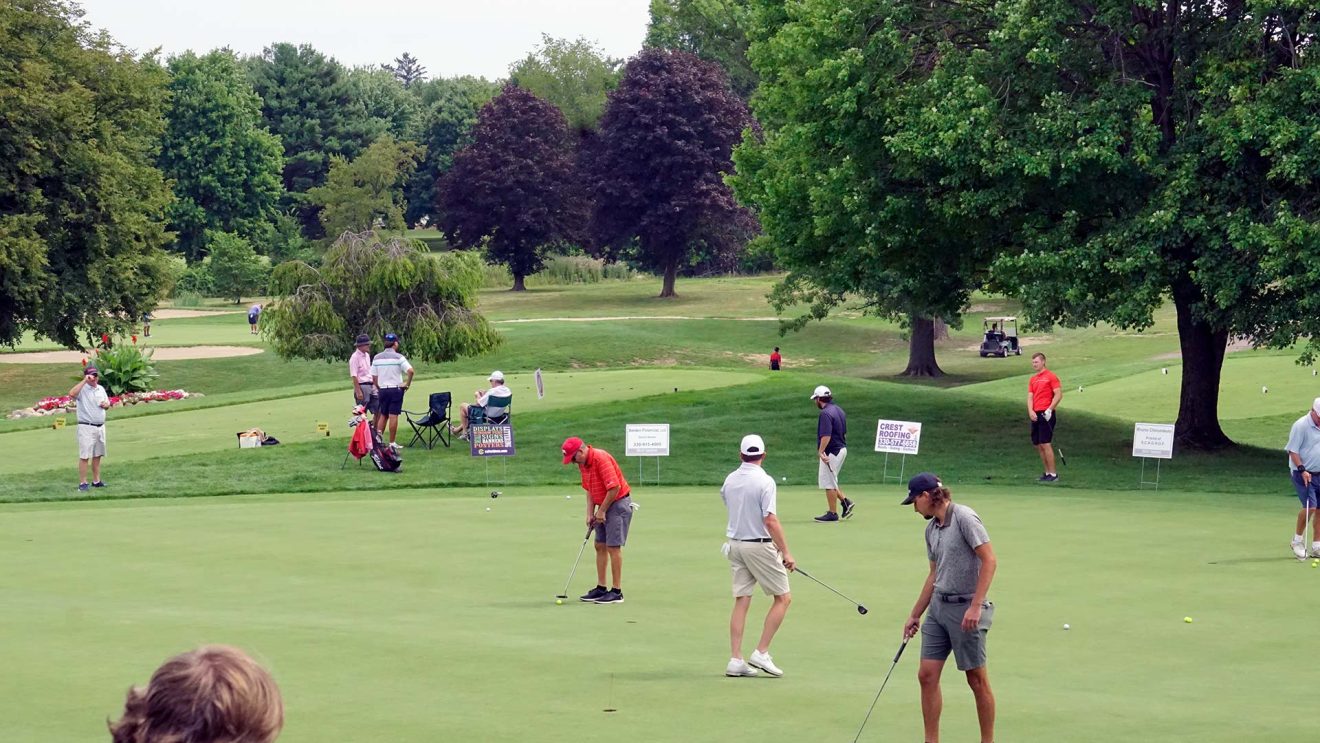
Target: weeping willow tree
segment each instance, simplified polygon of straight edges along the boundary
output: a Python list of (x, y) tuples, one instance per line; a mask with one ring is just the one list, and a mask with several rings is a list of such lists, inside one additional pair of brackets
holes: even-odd
[(440, 362), (483, 353), (498, 347), (502, 339), (474, 308), (482, 278), (481, 257), (471, 253), (428, 254), (417, 251), (409, 242), (396, 237), (383, 240), (374, 232), (344, 233), (328, 251), (319, 270), (300, 260), (280, 264), (272, 273), (271, 285), (275, 300), (262, 314), (263, 331), (280, 357), (343, 361), (353, 352), (355, 335), (366, 333), (377, 343), (389, 332), (400, 335), (406, 355), (414, 361)]

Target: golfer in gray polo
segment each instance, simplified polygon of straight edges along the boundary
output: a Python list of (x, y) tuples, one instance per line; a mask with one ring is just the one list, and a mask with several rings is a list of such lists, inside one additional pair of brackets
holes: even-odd
[(902, 505), (910, 505), (929, 522), (925, 534), (930, 571), (903, 631), (905, 641), (921, 630), (922, 650), (918, 675), (926, 741), (938, 740), (942, 697), (939, 679), (950, 651), (955, 655), (957, 668), (965, 673), (975, 699), (982, 743), (994, 743), (995, 702), (987, 674), (986, 640), (995, 608), (986, 598), (997, 564), (986, 529), (973, 508), (951, 502), (951, 495), (934, 474), (921, 472), (909, 481), (909, 492)]
[[(766, 445), (758, 434), (743, 436), (740, 446), (741, 466), (728, 475), (721, 489), (721, 495), (728, 512), (724, 552), (731, 565), (734, 604), (730, 621), (731, 658), (726, 668), (726, 675), (731, 677), (756, 676), (761, 671), (775, 677), (783, 676), (783, 671), (775, 665), (769, 653), (770, 643), (783, 621), (791, 601), (788, 573), (794, 569), (795, 563), (787, 547), (783, 529), (776, 515), (777, 490), (775, 480), (762, 469)], [(745, 623), (754, 590), (758, 583), (765, 594), (773, 597), (758, 644), (747, 660), (742, 659), (742, 645)]]

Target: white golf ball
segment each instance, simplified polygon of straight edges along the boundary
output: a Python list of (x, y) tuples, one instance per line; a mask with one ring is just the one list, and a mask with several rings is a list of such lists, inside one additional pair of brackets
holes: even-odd
[(1070, 625), (1066, 623), (1063, 625), (1063, 629), (1066, 630), (1070, 630)]
[(565, 498), (567, 499), (571, 499), (571, 495), (566, 495)]
[(782, 476), (781, 479), (781, 481), (785, 482), (787, 481), (787, 477), (786, 476)]
[(489, 512), (491, 509), (490, 507), (486, 507), (486, 509), (485, 510)]

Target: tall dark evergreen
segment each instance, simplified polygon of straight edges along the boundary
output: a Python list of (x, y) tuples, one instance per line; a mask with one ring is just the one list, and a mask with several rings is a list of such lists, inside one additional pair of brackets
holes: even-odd
[(440, 185), (441, 225), (450, 241), (465, 248), (485, 243), (489, 260), (508, 265), (513, 278), (513, 291), (525, 290), (524, 278), (541, 269), (543, 252), (549, 245), (579, 237), (587, 217), (581, 193), (575, 187), (575, 136), (569, 132), (566, 119), (557, 108), (512, 83), (480, 110), (472, 143), (459, 151)]
[(675, 296), (675, 283), (679, 270), (699, 255), (713, 256), (713, 263), (731, 265), (757, 227), (753, 215), (737, 204), (724, 178), (734, 170), (730, 152), (752, 121), (745, 104), (730, 88), (721, 68), (689, 53), (647, 48), (628, 62), (618, 88), (611, 93), (590, 164), (594, 206), (592, 230), (599, 245), (614, 256), (626, 255), (663, 274), (662, 297)]
[(167, 287), (167, 259), (162, 249), (170, 243), (164, 216), (172, 197), (156, 162), (168, 96), (166, 71), (152, 58), (132, 58), (108, 36), (88, 29), (77, 5), (59, 0), (13, 0), (0, 4), (0, 184), (0, 343), (13, 346), (28, 330), (73, 348), (89, 345), (104, 332), (127, 331), (143, 312), (154, 308)]
[(426, 78), (427, 68), (408, 52), (403, 52), (400, 56), (395, 58), (392, 63), (381, 64), (381, 69), (390, 73), (406, 88), (420, 82), (424, 82)]

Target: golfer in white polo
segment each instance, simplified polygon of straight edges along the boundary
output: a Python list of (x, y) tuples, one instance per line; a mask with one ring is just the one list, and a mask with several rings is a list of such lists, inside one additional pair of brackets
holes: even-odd
[[(758, 669), (776, 677), (784, 673), (774, 664), (768, 651), (771, 641), (782, 623), (791, 601), (788, 573), (795, 569), (795, 562), (788, 549), (782, 527), (776, 516), (776, 482), (761, 468), (765, 455), (765, 444), (760, 436), (751, 433), (741, 440), (741, 466), (728, 475), (721, 489), (721, 496), (728, 511), (725, 553), (731, 564), (734, 602), (730, 623), (731, 657), (726, 669), (726, 676), (758, 676)], [(743, 659), (742, 646), (745, 623), (756, 584), (774, 600), (767, 613), (759, 642), (748, 660)]]

